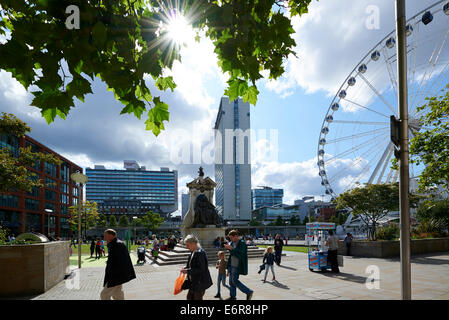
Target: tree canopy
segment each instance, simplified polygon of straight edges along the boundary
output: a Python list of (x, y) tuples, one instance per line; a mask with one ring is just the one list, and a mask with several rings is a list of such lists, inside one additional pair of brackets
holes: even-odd
[(118, 226), (117, 220), (115, 216), (116, 215), (111, 215), (109, 218), (109, 227), (114, 228)]
[[(399, 211), (399, 187), (398, 182), (394, 184), (367, 184), (363, 186), (359, 186), (338, 195), (336, 199), (334, 200), (337, 205), (336, 209), (342, 209), (351, 208), (354, 216), (360, 217), (367, 227), (367, 235), (371, 240), (375, 240), (377, 224), (383, 218), (391, 211)], [(420, 197), (414, 195), (410, 195), (410, 203), (411, 207), (416, 207)]]
[[(97, 222), (100, 217), (98, 210), (97, 203), (92, 201), (84, 201), (81, 210), (81, 226), (84, 231), (84, 235), (86, 236), (87, 229), (97, 226)], [(70, 206), (69, 209), (70, 217), (69, 221), (73, 232), (77, 232), (78, 228), (78, 206)]]
[(424, 168), (418, 181), (420, 190), (422, 191), (434, 188), (438, 185), (449, 192), (449, 96), (449, 84), (443, 91), (444, 93), (437, 97), (429, 97), (426, 104), (418, 108), (418, 111), (424, 111), (424, 115), (420, 119), (420, 124), (425, 127), (420, 130), (410, 141), (410, 148), (411, 162), (420, 165), (424, 164)]
[(153, 232), (159, 228), (163, 223), (164, 222), (164, 218), (159, 215), (158, 213), (154, 213), (150, 211), (149, 211), (142, 218), (141, 216), (141, 221), (144, 227), (148, 229), (149, 231)]
[[(256, 81), (262, 78), (261, 71), (268, 71), (270, 79), (276, 79), (285, 72), (283, 61), (292, 53), (296, 44), (292, 36), (294, 32), (290, 18), (306, 13), (311, 0), (137, 0), (30, 0), (26, 1), (0, 0), (1, 9), (0, 34), (6, 35), (8, 40), (0, 46), (0, 69), (7, 71), (27, 89), (31, 89), (34, 98), (31, 104), (40, 109), (43, 116), (49, 124), (58, 116), (65, 119), (74, 104), (74, 97), (83, 102), (86, 95), (92, 92), (91, 85), (95, 77), (106, 83), (107, 87), (124, 106), (120, 113), (134, 114), (139, 120), (146, 112), (146, 129), (157, 135), (165, 128), (163, 122), (169, 120), (168, 105), (152, 92), (145, 80), (145, 76), (150, 76), (159, 90), (174, 90), (176, 86), (171, 76), (164, 76), (164, 69), (171, 69), (175, 60), (181, 61), (180, 51), (181, 45), (170, 40), (167, 24), (177, 16), (185, 16), (197, 33), (198, 42), (200, 31), (213, 42), (221, 71), (229, 77), (225, 93), (232, 101), (238, 97), (255, 105), (258, 93)], [(65, 22), (79, 19), (79, 27), (68, 28)], [(76, 5), (79, 13), (67, 9)]]

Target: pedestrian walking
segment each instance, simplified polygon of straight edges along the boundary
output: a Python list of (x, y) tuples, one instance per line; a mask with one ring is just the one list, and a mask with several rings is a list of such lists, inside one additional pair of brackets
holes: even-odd
[(217, 294), (213, 297), (217, 298), (221, 298), (220, 287), (221, 284), (228, 289), (230, 289), (230, 288), (226, 283), (226, 276), (227, 278), (226, 271), (226, 266), (227, 262), (225, 258), (225, 252), (223, 251), (219, 251), (218, 254), (218, 260), (216, 266), (218, 270), (217, 289)]
[(275, 263), (279, 266), (281, 263), (282, 251), (284, 243), (279, 234), (277, 234), (274, 241), (275, 260)]
[(218, 247), (219, 249), (221, 245), (220, 241), (220, 237), (217, 237), (213, 242), (214, 247), (218, 249)]
[(350, 251), (353, 238), (352, 234), (351, 233), (347, 233), (346, 238), (345, 236), (344, 242), (346, 246), (347, 252), (347, 256), (350, 256)]
[(94, 239), (92, 239), (90, 246), (90, 251), (91, 255), (90, 258), (94, 257), (93, 256), (94, 250), (95, 252), (96, 243)]
[(206, 253), (200, 246), (196, 237), (192, 235), (189, 235), (185, 238), (184, 243), (191, 253), (185, 268), (181, 269), (181, 272), (187, 274), (187, 276), (182, 288), (184, 289), (188, 289), (187, 300), (203, 300), (204, 292), (213, 284), (208, 267), (208, 263)]
[(230, 298), (226, 300), (236, 300), (236, 290), (237, 288), (241, 291), (246, 294), (247, 300), (251, 300), (254, 292), (243, 284), (239, 279), (240, 275), (248, 275), (248, 264), (247, 247), (244, 240), (239, 238), (238, 232), (235, 229), (229, 232), (228, 236), (232, 244), (225, 244), (224, 247), (230, 251), (230, 258), (227, 263), (227, 269), (229, 270), (230, 282)]
[(100, 244), (101, 253), (100, 258), (102, 254), (102, 256), (106, 256), (105, 251), (105, 247), (104, 242), (106, 241), (102, 240), (101, 241), (101, 246)]
[(273, 276), (272, 281), (276, 280), (275, 279), (274, 267), (274, 263), (275, 257), (273, 253), (273, 249), (270, 245), (266, 250), (263, 259), (263, 263), (265, 266), (265, 274), (263, 282), (264, 282), (265, 284), (269, 269), (270, 271), (270, 268)]
[(97, 239), (95, 247), (95, 259), (100, 259), (101, 255), (101, 244), (100, 239)]
[(332, 272), (339, 273), (338, 261), (337, 257), (338, 243), (338, 239), (334, 234), (332, 230), (329, 230), (329, 236), (327, 240), (326, 244), (328, 247), (328, 262), (331, 266), (331, 268)]
[(124, 300), (124, 293), (122, 287), (123, 283), (129, 282), (131, 280), (136, 278), (135, 272), (125, 243), (116, 237), (117, 234), (115, 230), (111, 229), (107, 229), (104, 233), (104, 238), (107, 243), (108, 249), (108, 256), (103, 287), (104, 287), (100, 295), (101, 300), (109, 300), (112, 298), (115, 300)]
[(224, 245), (227, 243), (224, 237), (221, 237), (220, 240), (220, 248), (224, 248)]

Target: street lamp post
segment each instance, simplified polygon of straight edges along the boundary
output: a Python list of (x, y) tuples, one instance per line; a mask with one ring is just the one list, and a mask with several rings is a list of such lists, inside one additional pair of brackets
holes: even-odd
[(396, 28), (397, 48), (398, 94), (399, 116), (399, 165), (400, 177), (399, 181), (400, 193), (399, 197), (400, 209), (400, 222), (401, 226), (400, 235), (401, 282), (401, 292), (403, 300), (411, 300), (411, 277), (410, 254), (410, 219), (409, 196), (409, 152), (408, 145), (409, 141), (408, 136), (408, 100), (407, 77), (407, 67), (406, 24), (406, 19), (405, 0), (396, 0)]
[(82, 196), (81, 185), (87, 183), (88, 179), (88, 177), (77, 170), (75, 173), (71, 174), (71, 178), (76, 184), (77, 182), (78, 190), (78, 267), (80, 270), (81, 266), (81, 249), (82, 245), (81, 236), (81, 208)]

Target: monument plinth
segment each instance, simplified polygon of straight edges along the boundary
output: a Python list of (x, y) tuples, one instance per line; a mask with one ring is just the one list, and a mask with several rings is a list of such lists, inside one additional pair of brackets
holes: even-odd
[(187, 187), (189, 188), (190, 204), (183, 223), (182, 234), (184, 238), (190, 234), (195, 235), (199, 240), (203, 248), (211, 246), (213, 241), (218, 237), (225, 237), (225, 228), (223, 225), (221, 217), (218, 214), (214, 206), (211, 202), (213, 198), (214, 190), (216, 183), (209, 177), (204, 178), (204, 173), (202, 167), (200, 167), (198, 172), (199, 176), (188, 184), (187, 182)]

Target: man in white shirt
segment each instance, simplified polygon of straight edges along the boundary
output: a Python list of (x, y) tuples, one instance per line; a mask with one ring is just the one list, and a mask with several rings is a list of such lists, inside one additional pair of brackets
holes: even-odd
[(339, 270), (337, 257), (338, 243), (338, 239), (334, 234), (332, 230), (329, 230), (329, 236), (327, 240), (328, 252), (328, 257), (327, 255), (328, 262), (331, 266), (332, 272), (338, 273), (340, 272)]

